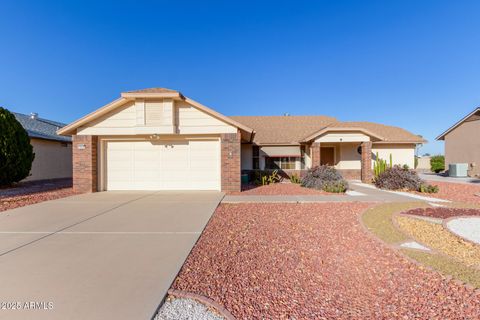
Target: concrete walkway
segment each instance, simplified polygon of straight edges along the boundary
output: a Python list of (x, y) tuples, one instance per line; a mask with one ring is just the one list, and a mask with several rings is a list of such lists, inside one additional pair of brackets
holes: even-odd
[(403, 192), (386, 191), (375, 188), (374, 186), (355, 181), (349, 181), (350, 188), (345, 195), (259, 195), (228, 195), (223, 198), (222, 203), (246, 203), (250, 202), (269, 203), (277, 203), (281, 202), (286, 203), (298, 203), (321, 202), (399, 202), (425, 201), (438, 202), (442, 202), (443, 200), (429, 197), (425, 197)]
[[(14, 306), (23, 310), (0, 310), (0, 319), (148, 319), (152, 318), (179, 270), (223, 196), (220, 192), (102, 192), (71, 197), (6, 211), (0, 214), (0, 302), (19, 302)], [(32, 310), (30, 302), (39, 303)]]

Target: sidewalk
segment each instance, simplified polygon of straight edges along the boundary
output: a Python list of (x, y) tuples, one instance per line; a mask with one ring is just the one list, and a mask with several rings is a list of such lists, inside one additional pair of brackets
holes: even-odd
[(420, 196), (412, 194), (390, 191), (380, 190), (371, 185), (366, 184), (356, 181), (349, 181), (350, 188), (345, 195), (259, 195), (226, 195), (221, 203), (300, 203), (323, 202), (406, 202), (419, 201), (442, 202), (441, 200), (434, 198)]

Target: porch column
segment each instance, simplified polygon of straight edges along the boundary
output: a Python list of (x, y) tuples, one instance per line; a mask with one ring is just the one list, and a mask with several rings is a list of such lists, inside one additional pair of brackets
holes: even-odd
[(311, 167), (313, 168), (319, 166), (320, 166), (320, 143), (316, 142), (313, 142), (311, 146)]
[(364, 141), (366, 142), (362, 142), (361, 147), (361, 178), (362, 182), (367, 183), (371, 183), (372, 181), (373, 176), (372, 171), (372, 159), (371, 155), (372, 143), (371, 141)]

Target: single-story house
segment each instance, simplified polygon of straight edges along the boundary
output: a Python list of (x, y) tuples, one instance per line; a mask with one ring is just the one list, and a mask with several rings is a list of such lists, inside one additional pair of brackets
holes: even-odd
[(74, 187), (77, 191), (86, 192), (109, 190), (221, 190), (226, 192), (239, 191), (241, 187), (241, 170), (246, 171), (278, 168), (287, 173), (294, 172), (302, 173), (309, 168), (323, 164), (334, 166), (348, 178), (356, 178), (370, 183), (372, 176), (373, 159), (375, 155), (388, 160), (391, 153), (394, 163), (414, 167), (415, 145), (425, 142), (422, 138), (400, 128), (367, 122), (341, 122), (329, 116), (305, 116), (227, 117), (193, 100), (174, 90), (159, 88), (153, 88), (125, 92), (116, 100), (59, 130), (59, 134), (73, 136), (73, 169)]
[(449, 164), (460, 163), (467, 163), (469, 166), (468, 175), (471, 176), (480, 175), (480, 141), (479, 137), (480, 133), (480, 107), (478, 107), (445, 131), (436, 138), (438, 140), (443, 140), (445, 144), (445, 165), (448, 170)]
[(55, 132), (66, 124), (38, 117), (38, 113), (32, 113), (28, 115), (13, 112), (13, 114), (26, 131), (30, 138), (30, 142), (33, 147), (33, 151), (35, 155), (30, 174), (24, 181), (45, 180), (51, 179), (72, 178), (72, 146), (71, 137), (59, 135)]

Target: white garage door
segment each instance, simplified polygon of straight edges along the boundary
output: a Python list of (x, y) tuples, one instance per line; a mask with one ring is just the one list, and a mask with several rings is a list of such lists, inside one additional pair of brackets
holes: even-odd
[(220, 141), (204, 140), (191, 140), (189, 141), (123, 141), (107, 142), (106, 151), (106, 164), (107, 170), (106, 174), (107, 190), (220, 190)]

